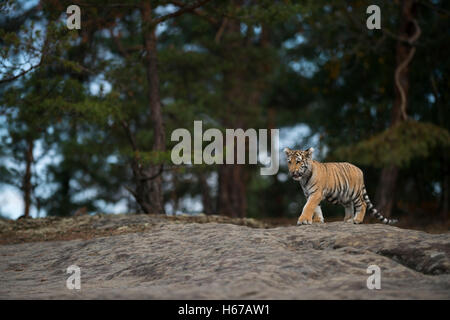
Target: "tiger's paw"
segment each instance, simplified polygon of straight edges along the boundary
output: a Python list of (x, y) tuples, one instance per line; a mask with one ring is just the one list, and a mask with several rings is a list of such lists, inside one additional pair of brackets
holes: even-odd
[(353, 220), (354, 225), (355, 224), (361, 224), (362, 222), (363, 221), (355, 218)]
[(312, 219), (308, 219), (304, 217), (301, 216), (298, 220), (297, 225), (297, 226), (302, 225), (311, 225), (312, 223)]
[(317, 223), (324, 223), (324, 218), (322, 217), (314, 217), (312, 221), (312, 222)]

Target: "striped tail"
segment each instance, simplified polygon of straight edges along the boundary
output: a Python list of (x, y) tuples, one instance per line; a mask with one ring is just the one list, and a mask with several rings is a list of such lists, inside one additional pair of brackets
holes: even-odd
[(363, 198), (366, 204), (367, 204), (367, 208), (369, 211), (371, 216), (376, 218), (377, 219), (382, 223), (391, 225), (396, 223), (399, 221), (396, 219), (390, 219), (386, 218), (377, 211), (369, 199), (369, 198), (366, 190), (364, 186), (363, 191)]

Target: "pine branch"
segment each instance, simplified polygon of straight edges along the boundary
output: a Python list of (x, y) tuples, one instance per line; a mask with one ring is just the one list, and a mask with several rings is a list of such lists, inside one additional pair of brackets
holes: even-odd
[[(210, 23), (214, 25), (216, 25), (220, 22), (218, 20), (212, 17), (205, 12), (197, 9), (193, 9), (195, 10), (191, 10), (187, 13), (190, 13), (196, 15), (205, 19)], [(181, 1), (176, 0), (172, 0), (168, 2), (181, 8), (185, 7), (187, 5)]]
[(187, 5), (182, 7), (177, 11), (173, 13), (169, 14), (163, 16), (152, 20), (152, 25), (156, 25), (167, 20), (181, 15), (187, 12), (191, 12), (212, 0), (201, 0), (189, 5)]
[(24, 70), (18, 74), (14, 76), (8, 78), (0, 79), (0, 84), (3, 83), (11, 82), (16, 80), (21, 77), (25, 75), (34, 69), (38, 68), (42, 63), (42, 58), (41, 58), (38, 64), (35, 65), (30, 67), (29, 69), (25, 70)]

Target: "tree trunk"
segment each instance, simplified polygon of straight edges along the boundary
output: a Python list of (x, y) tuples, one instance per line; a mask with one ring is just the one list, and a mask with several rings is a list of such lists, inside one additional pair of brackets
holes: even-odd
[[(438, 218), (444, 220), (448, 219), (450, 200), (450, 171), (448, 167), (448, 152), (444, 149), (440, 156), (441, 168), (441, 193), (439, 201), (439, 206), (440, 214)], [(432, 72), (430, 76), (430, 80), (438, 112), (437, 114), (437, 118), (440, 126), (444, 128), (449, 127), (448, 122), (449, 117), (446, 114), (447, 106), (446, 101), (442, 101), (444, 95), (440, 92), (438, 84)]]
[[(415, 21), (416, 11), (416, 5), (414, 0), (403, 0), (401, 3), (401, 21), (398, 35), (399, 39), (396, 46), (396, 67), (394, 79), (395, 81), (395, 98), (391, 114), (391, 127), (397, 125), (406, 119), (406, 111), (408, 103), (409, 77), (409, 65), (415, 52), (415, 49), (412, 44), (420, 34), (420, 29)], [(383, 168), (378, 185), (376, 195), (376, 204), (380, 212), (386, 217), (390, 217), (394, 205), (395, 197), (395, 188), (399, 170), (397, 166), (392, 165), (387, 167)]]
[(32, 187), (31, 178), (31, 168), (33, 161), (33, 148), (34, 144), (32, 139), (28, 137), (27, 142), (27, 149), (25, 154), (26, 158), (26, 169), (25, 174), (23, 178), (22, 189), (24, 193), (24, 212), (22, 217), (26, 218), (30, 216), (31, 200)]
[(170, 195), (172, 205), (173, 215), (177, 215), (176, 214), (179, 208), (179, 200), (177, 192), (179, 183), (178, 182), (179, 173), (178, 170), (174, 169), (172, 171), (172, 189)]
[(446, 219), (444, 220), (445, 222), (448, 218), (449, 212), (449, 207), (450, 199), (449, 195), (450, 191), (450, 181), (449, 176), (448, 161), (446, 160), (447, 156), (443, 155), (442, 167), (444, 172), (443, 174), (443, 178), (441, 191), (440, 204), (440, 218), (442, 219)]
[[(234, 63), (233, 68), (224, 73), (224, 87), (226, 106), (228, 112), (226, 117), (223, 122), (227, 128), (241, 128), (245, 130), (251, 125), (255, 115), (260, 112), (261, 98), (266, 88), (266, 84), (262, 75), (270, 72), (271, 67), (270, 63), (262, 63), (257, 66), (260, 70), (261, 78), (256, 80), (257, 77), (248, 73), (248, 66), (237, 61), (231, 61)], [(219, 192), (217, 200), (217, 210), (219, 213), (234, 217), (245, 217), (247, 209), (247, 194), (248, 172), (245, 165), (222, 165), (219, 169)], [(242, 50), (242, 46), (250, 47), (255, 45), (250, 40), (252, 36), (251, 32), (244, 37), (241, 36), (240, 21), (230, 18), (222, 30), (224, 47), (225, 52), (232, 52), (238, 50)], [(259, 45), (263, 48), (269, 47), (270, 43), (270, 35), (269, 30), (265, 24), (263, 26)], [(269, 111), (269, 127), (274, 125), (272, 116), (276, 113)], [(234, 2), (237, 7), (241, 6), (243, 2), (238, 0)], [(237, 155), (237, 150), (235, 144), (235, 158)], [(245, 112), (241, 107), (246, 106)], [(246, 145), (246, 151), (248, 151), (248, 145)]]
[(207, 183), (207, 173), (203, 172), (198, 173), (198, 177), (200, 185), (202, 198), (203, 212), (206, 214), (211, 214), (214, 212), (213, 203), (210, 193), (210, 189)]
[(247, 208), (246, 187), (246, 183), (244, 165), (232, 164), (234, 165), (220, 165), (219, 172), (218, 206), (217, 204), (219, 214), (226, 215), (232, 217), (245, 217)]
[[(154, 141), (152, 150), (156, 153), (165, 151), (165, 133), (162, 115), (159, 91), (159, 79), (157, 65), (157, 46), (156, 27), (152, 25), (151, 10), (150, 2), (145, 2), (141, 12), (142, 16), (143, 28), (144, 45), (146, 52), (146, 72), (148, 84), (148, 98), (154, 137)], [(158, 173), (160, 166), (153, 163), (143, 170), (144, 176), (153, 178), (147, 178), (137, 190), (145, 200), (146, 203), (143, 203), (143, 208), (146, 213), (164, 213), (164, 207), (162, 187), (162, 176)]]
[[(218, 173), (219, 186), (217, 200), (217, 209), (218, 213), (232, 217), (245, 217), (247, 206), (246, 183), (244, 179), (244, 165), (236, 165), (237, 147), (235, 143), (235, 155), (234, 164), (228, 164), (220, 165)], [(224, 73), (224, 91), (225, 103), (224, 107), (228, 109), (222, 120), (223, 124), (226, 128), (241, 128), (245, 130), (245, 114), (239, 112), (243, 105), (247, 105), (246, 101), (251, 93), (243, 91), (245, 78), (244, 77), (245, 73), (244, 66), (237, 65), (236, 61), (230, 60), (235, 65)], [(222, 41), (225, 52), (231, 52), (239, 49), (246, 44), (240, 33), (240, 22), (236, 19), (227, 19), (226, 24), (224, 24)], [(242, 5), (240, 0), (232, 2), (238, 6)]]
[(383, 216), (390, 217), (393, 208), (395, 191), (396, 184), (398, 173), (398, 168), (395, 166), (384, 167), (382, 170), (376, 194), (376, 204)]

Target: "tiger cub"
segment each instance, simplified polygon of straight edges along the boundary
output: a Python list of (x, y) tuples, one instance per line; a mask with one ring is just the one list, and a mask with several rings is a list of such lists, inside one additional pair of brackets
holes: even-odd
[(302, 212), (298, 220), (297, 225), (310, 224), (314, 221), (323, 223), (324, 220), (320, 206), (321, 200), (326, 200), (334, 204), (340, 204), (344, 206), (345, 210), (344, 222), (362, 223), (367, 209), (370, 211), (371, 215), (386, 224), (395, 224), (397, 220), (383, 217), (374, 207), (370, 201), (365, 188), (362, 171), (357, 167), (349, 163), (321, 163), (311, 159), (314, 149), (310, 148), (306, 150), (292, 150), (286, 147), (284, 151), (287, 157), (289, 173), (295, 181), (299, 181), (307, 200)]

